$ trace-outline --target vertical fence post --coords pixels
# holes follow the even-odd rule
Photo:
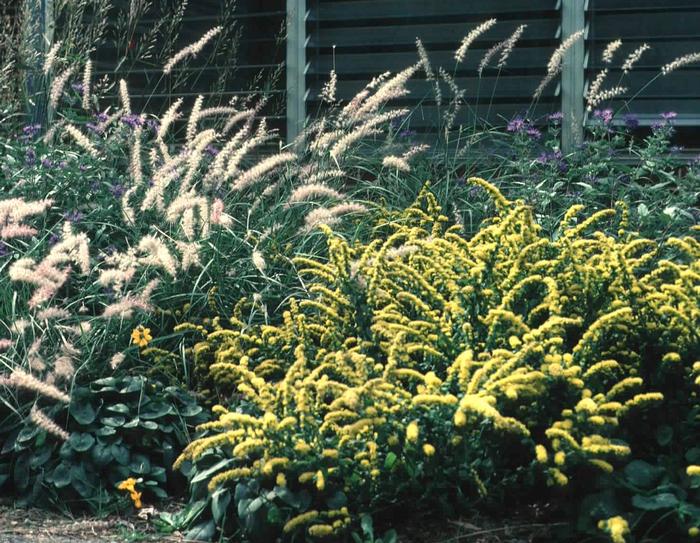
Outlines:
[[[562,65],[561,88],[562,110],[563,115],[562,124],[562,148],[565,153],[571,152],[583,139],[584,106],[585,64],[585,38],[576,41],[566,54]],[[585,29],[585,15],[587,0],[562,0],[562,42],[576,32]]]
[[[23,18],[23,39],[29,51],[37,53],[28,67],[26,77],[26,89],[27,111],[28,118],[32,123],[41,124],[44,131],[49,123],[48,100],[49,75],[45,77],[42,71],[45,54],[52,45],[54,32],[54,0],[26,0],[25,10]]]
[[[291,142],[303,129],[306,115],[306,21],[307,15],[306,0],[287,0],[286,5],[286,114],[287,142]]]

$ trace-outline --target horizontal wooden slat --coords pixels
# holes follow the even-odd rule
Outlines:
[[[532,94],[539,84],[542,78],[537,76],[494,77],[482,77],[456,78],[457,85],[466,91],[465,100],[469,102],[478,96],[482,100],[490,100],[492,95],[501,98],[530,100],[528,92]],[[407,88],[411,93],[410,98],[414,100],[421,100],[427,98],[432,99],[434,90],[434,82],[425,80],[415,80],[408,81]],[[353,81],[339,81],[336,95],[338,99],[346,101],[353,97],[365,86],[365,82],[360,80]],[[321,83],[315,83],[310,86],[309,91],[311,100],[319,95],[322,87]],[[550,85],[544,92],[543,97],[554,96],[557,89],[557,85]],[[443,82],[441,88],[444,101],[449,101],[450,94]]]
[[[557,0],[491,0],[479,2],[470,1],[440,0],[358,0],[346,1],[323,2],[319,3],[317,16],[312,12],[312,19],[317,19],[324,21],[353,21],[371,19],[400,18],[422,18],[434,16],[484,16],[488,18],[498,15],[519,14],[555,10],[557,6]]]
[[[417,52],[400,52],[381,54],[336,54],[335,59],[335,67],[338,74],[371,74],[375,75],[385,70],[397,71],[405,68],[418,61]],[[503,71],[528,70],[545,73],[547,62],[553,52],[553,48],[545,47],[516,48],[508,58],[507,65]],[[328,74],[333,67],[333,57],[329,55],[320,55],[310,60],[310,74]],[[467,56],[464,62],[459,65],[458,73],[475,72],[485,51],[474,49]],[[451,72],[455,62],[452,52],[441,52],[434,53],[431,60],[436,66],[443,66]]]
[[[636,0],[632,1],[628,0],[589,0],[588,7],[588,12],[604,13],[614,11],[622,13],[629,12],[648,12],[667,11],[686,10],[694,8],[700,10],[700,6],[696,0]]]
[[[330,47],[335,44],[338,48],[349,47],[364,47],[382,45],[414,45],[417,37],[421,39],[425,45],[448,43],[457,47],[462,39],[475,26],[462,23],[444,23],[442,24],[417,24],[339,28],[321,28],[318,32],[312,34],[309,45],[316,47]],[[531,20],[517,20],[495,26],[474,45],[478,46],[486,40],[493,41],[505,39],[521,24],[528,24],[521,41],[554,39],[560,24],[556,19]]]
[[[697,39],[700,22],[700,10],[695,10],[680,13],[663,11],[658,13],[639,13],[617,14],[594,13],[591,35],[599,39],[635,39],[648,41],[687,38]]]

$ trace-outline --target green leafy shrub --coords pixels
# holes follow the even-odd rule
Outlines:
[[[143,490],[144,501],[151,502],[182,494],[185,480],[171,469],[173,461],[188,442],[194,426],[207,419],[202,409],[191,395],[175,387],[165,387],[156,381],[149,381],[139,376],[101,379],[88,386],[75,388],[70,405],[46,410],[57,420],[63,422],[71,435],[64,443],[32,421],[18,422],[16,417],[7,417],[0,427],[3,445],[0,454],[0,488],[17,496],[19,504],[49,506],[70,509],[86,508],[95,511],[110,511],[124,505],[123,493],[117,490],[117,483],[130,477],[140,478],[139,488]]]
[[[502,504],[542,483],[552,487],[547,495],[570,491],[568,503],[580,509],[578,529],[618,534],[622,527],[652,534],[685,533],[700,522],[693,458],[698,436],[697,418],[700,359],[700,245],[693,237],[673,238],[665,245],[673,260],[659,257],[660,245],[628,231],[625,206],[581,218],[582,206],[571,207],[553,238],[543,235],[527,205],[507,201],[496,188],[480,179],[470,180],[492,197],[498,213],[470,240],[459,235],[457,227],[448,227],[434,197],[426,190],[413,207],[378,225],[372,242],[351,245],[327,229],[329,262],[297,257],[298,272],[307,278],[308,299],[291,300],[280,323],[255,325],[235,314],[228,327],[218,319],[193,350],[195,358],[205,361],[221,392],[228,391],[231,405],[213,407],[219,419],[199,427],[208,433],[188,446],[177,462],[217,499],[217,519],[225,530],[238,530],[251,540],[338,537],[364,513],[427,510],[447,512],[478,502]],[[677,466],[651,467],[664,454]],[[665,445],[649,439],[648,428],[658,429]],[[606,502],[597,493],[607,484]]]

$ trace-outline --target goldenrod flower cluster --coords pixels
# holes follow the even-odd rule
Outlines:
[[[303,301],[291,300],[279,324],[249,325],[237,311],[226,328],[219,319],[192,351],[198,364],[205,364],[220,390],[234,392],[246,401],[229,409],[217,405],[218,420],[202,426],[210,433],[188,446],[178,461],[196,460],[214,448],[234,457],[234,466],[210,480],[210,490],[242,478],[258,478],[263,484],[302,487],[317,496],[338,488],[349,496],[373,496],[410,472],[440,477],[449,463],[464,466],[478,495],[488,494],[488,473],[480,473],[470,443],[487,438],[524,447],[551,485],[567,485],[581,469],[610,472],[634,450],[624,439],[625,423],[667,402],[662,383],[673,382],[693,398],[700,367],[690,356],[698,352],[700,323],[700,243],[689,237],[668,242],[678,257],[672,261],[658,257],[658,245],[626,231],[627,209],[601,211],[583,220],[581,205],[568,211],[554,240],[543,235],[527,205],[509,201],[493,186],[481,179],[469,180],[491,194],[498,213],[469,241],[448,224],[427,186],[414,206],[379,228],[377,238],[367,244],[351,245],[327,229],[329,261],[297,258],[295,263],[313,296]],[[344,529],[362,504],[350,501],[346,513],[314,510],[289,520],[283,531],[305,530],[311,536],[330,536]],[[615,541],[623,541],[628,528],[623,518],[605,520],[603,527]],[[600,230],[612,226],[615,237]]]

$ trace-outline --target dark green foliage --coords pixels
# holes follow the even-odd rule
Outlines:
[[[174,459],[187,442],[194,426],[207,418],[192,395],[174,387],[167,387],[139,376],[118,378],[106,378],[74,390],[70,407],[51,407],[45,411],[71,431],[70,439],[63,443],[29,421],[20,424],[14,416],[5,417],[0,428],[3,445],[0,455],[0,487],[4,494],[18,495],[17,504],[57,507],[63,509],[89,509],[95,512],[106,512],[122,507],[128,502],[116,487],[119,482],[130,477],[143,479],[138,488],[143,491],[143,499],[147,503],[182,494],[185,480],[170,469]]]

